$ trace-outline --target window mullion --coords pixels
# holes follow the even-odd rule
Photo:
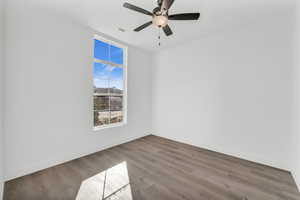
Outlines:
[[[109,86],[109,124],[111,124],[111,72],[110,70],[109,77],[109,82],[108,80]],[[111,46],[109,43],[109,60],[111,63]]]
[[[111,122],[111,89],[110,78],[108,79],[109,91],[109,96],[108,94],[109,102],[109,125]]]

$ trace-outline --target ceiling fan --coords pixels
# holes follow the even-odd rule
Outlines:
[[[169,10],[174,2],[174,0],[157,0],[158,7],[154,8],[152,12],[136,6],[129,3],[124,3],[124,7],[137,12],[148,15],[152,17],[152,20],[134,29],[134,31],[138,32],[144,29],[152,24],[156,25],[158,27],[163,29],[164,33],[168,36],[172,35],[173,33],[171,29],[168,24],[168,20],[198,20],[200,16],[200,13],[187,13],[175,14],[169,15]]]

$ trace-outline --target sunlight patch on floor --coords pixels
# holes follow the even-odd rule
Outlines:
[[[126,161],[116,165],[110,168],[83,181],[81,185],[77,195],[76,200],[132,200],[132,196],[127,167]]]

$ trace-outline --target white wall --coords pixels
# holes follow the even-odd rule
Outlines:
[[[285,169],[290,169],[291,157],[290,151],[293,111],[293,52],[294,40],[293,35],[295,18],[293,9],[282,9],[282,15],[274,15],[246,26],[236,27],[236,29],[217,33],[177,47],[166,49],[156,55],[155,68],[153,75],[153,100],[154,104],[153,111],[153,121],[154,133],[158,135],[231,155]]]
[[[149,134],[151,127],[151,57],[148,53],[133,47],[129,47],[128,80],[128,122],[126,126],[94,132],[92,128],[93,124],[92,115],[92,83],[93,31],[72,21],[68,17],[26,1],[11,0],[7,2],[6,33],[6,47],[5,96],[5,131],[6,135],[5,142],[6,153],[5,166],[6,179],[10,179],[72,159],[127,141]]]
[[[298,109],[298,115],[297,126],[298,126],[297,130],[294,134],[292,149],[292,152],[291,150],[294,159],[293,159],[291,167],[291,170],[295,180],[298,187],[299,192],[300,190],[300,144],[299,146],[300,140],[299,122],[299,107]],[[300,95],[299,84],[298,82],[298,95]],[[299,100],[299,97],[298,98]]]
[[[4,149],[3,144],[4,146],[4,140],[3,119],[3,109],[4,81],[4,75],[3,77],[4,71],[4,24],[4,0],[0,0],[0,199],[2,199],[3,191],[3,172],[4,162],[3,164],[4,158],[3,160],[4,152],[3,154]]]
[[[297,12],[296,19],[297,17],[295,35],[296,36],[295,45],[295,52],[294,56],[295,66],[295,88],[294,86],[295,92],[295,101],[294,99],[295,110],[294,129],[291,148],[291,153],[293,157],[293,159],[291,165],[292,172],[294,176],[295,180],[298,185],[298,189],[300,190],[300,4],[298,1],[297,4]]]
[[[295,180],[298,187],[299,192],[300,190],[300,144],[299,146],[300,140],[300,133],[299,128],[298,130],[295,134],[294,139],[294,145],[292,146],[293,150],[292,152],[293,152],[294,159],[292,164],[291,166],[292,170],[292,174],[293,174]],[[299,123],[299,120],[298,121]]]

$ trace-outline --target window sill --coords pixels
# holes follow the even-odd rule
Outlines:
[[[107,125],[99,126],[93,128],[93,131],[97,131],[105,129],[118,127],[126,125],[126,122],[119,122],[121,123],[116,123]]]

